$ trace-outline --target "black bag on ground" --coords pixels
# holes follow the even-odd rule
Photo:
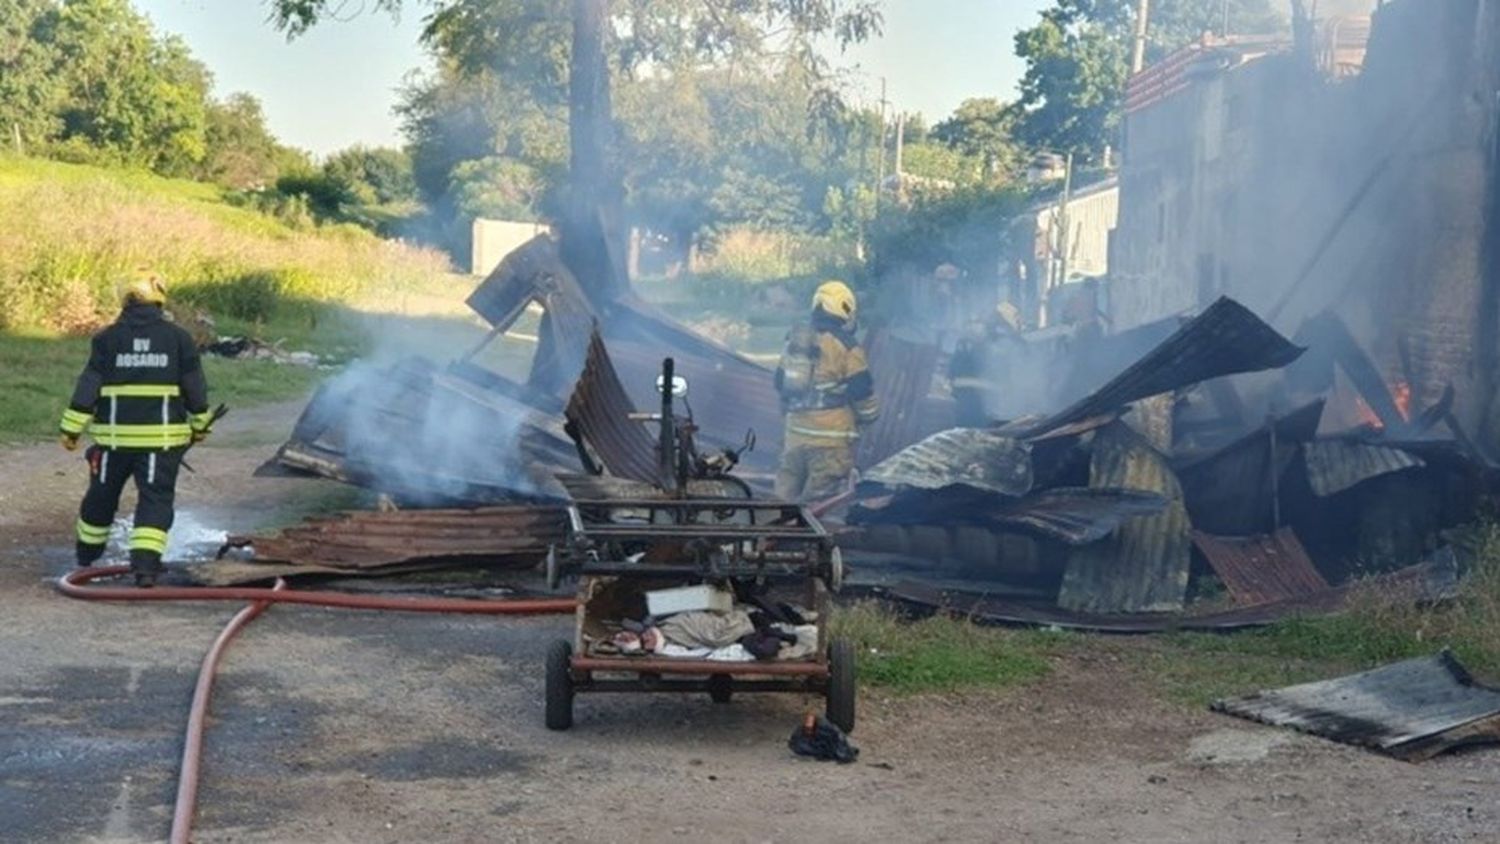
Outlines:
[[[823,718],[810,716],[808,721],[794,730],[788,741],[788,745],[792,752],[800,756],[806,756],[821,760],[832,760],[842,764],[852,763],[857,759],[859,752],[858,748],[851,744],[843,731]]]

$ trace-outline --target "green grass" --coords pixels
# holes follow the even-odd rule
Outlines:
[[[910,623],[875,603],[862,603],[837,610],[832,619],[833,635],[848,638],[857,646],[859,678],[863,684],[901,694],[1005,688],[1027,684],[1044,678],[1051,670],[1051,658],[1076,639],[1070,635],[1034,631],[1019,631],[982,627],[965,620],[938,616]]]
[[[1463,579],[1456,600],[1437,606],[1415,606],[1401,594],[1384,593],[1372,586],[1357,591],[1348,610],[1333,616],[1291,618],[1261,630],[1230,634],[1181,634],[1165,637],[1158,646],[1140,652],[1143,668],[1158,679],[1167,697],[1198,707],[1218,698],[1371,668],[1394,661],[1428,655],[1447,647],[1469,668],[1489,680],[1500,680],[1500,526],[1481,525],[1474,528],[1475,559]]]

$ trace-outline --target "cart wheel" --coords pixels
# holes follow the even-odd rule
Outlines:
[[[707,681],[707,689],[712,701],[719,704],[726,704],[731,701],[733,690],[732,678],[728,675],[711,675]]]
[[[847,639],[836,639],[831,642],[828,652],[829,675],[826,696],[826,718],[847,733],[852,731],[855,725],[856,697],[855,652],[853,645]]]
[[[568,730],[573,724],[574,691],[571,670],[572,644],[566,641],[560,640],[553,643],[547,652],[545,675],[545,723],[549,730]]]

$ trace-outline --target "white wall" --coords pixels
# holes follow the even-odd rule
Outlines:
[[[504,221],[476,218],[472,227],[471,273],[476,276],[488,276],[508,254],[538,235],[550,231],[547,225],[539,223]]]

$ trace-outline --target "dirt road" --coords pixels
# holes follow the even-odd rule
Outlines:
[[[547,642],[568,632],[568,621],[364,614],[277,606],[247,631],[227,658],[214,698],[197,835],[199,842],[613,841],[639,839],[698,841],[1500,841],[1500,751],[1477,751],[1415,765],[1166,703],[1127,655],[1146,641],[1113,642],[1061,658],[1050,677],[1028,688],[968,696],[862,700],[858,764],[839,766],[795,760],[783,744],[805,702],[781,696],[738,699],[728,707],[685,696],[581,698],[576,728],[552,734],[541,727],[540,657]],[[169,825],[182,723],[202,652],[235,608],[226,605],[114,606],[71,602],[54,594],[50,580],[69,567],[72,509],[83,482],[82,461],[52,446],[0,449],[0,830],[4,841],[158,841]],[[292,407],[231,416],[218,443],[195,455],[200,472],[182,482],[182,509],[196,523],[239,531],[323,494],[315,481],[248,478],[286,429]]]

